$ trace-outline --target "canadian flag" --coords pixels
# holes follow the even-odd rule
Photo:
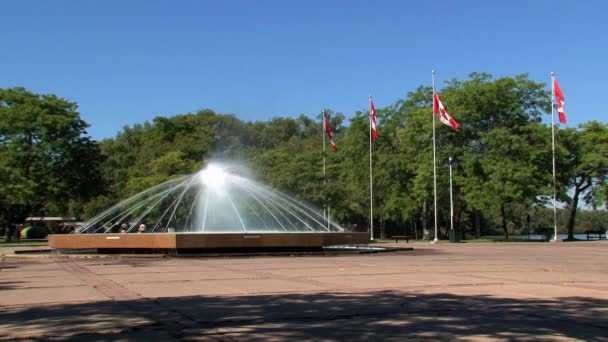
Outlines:
[[[373,142],[374,141],[378,139],[378,133],[376,124],[377,116],[374,104],[371,95],[370,97],[370,110],[371,130]]]
[[[565,98],[558,83],[556,78],[553,79],[554,93],[555,97],[557,101],[557,108],[559,116],[559,122],[566,125],[567,121],[566,115],[563,106],[565,102]]]
[[[442,103],[438,93],[436,91],[434,94],[433,107],[433,111],[434,115],[439,114],[440,121],[445,124],[452,127],[454,130],[459,131],[459,124],[450,116]]]
[[[337,149],[335,142],[333,138],[332,130],[327,117],[325,114],[325,112],[323,112],[323,116],[324,120],[325,130],[329,138],[331,145],[332,150],[334,151],[338,150]]]

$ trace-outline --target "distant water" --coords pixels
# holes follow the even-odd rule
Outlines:
[[[509,235],[509,238],[515,240],[537,240],[542,241],[546,240],[546,235],[538,234],[532,234],[530,235]],[[587,240],[587,234],[574,234],[574,239]],[[489,236],[482,236],[485,238],[504,239],[504,235],[491,235]],[[559,238],[563,240],[568,238],[568,234],[559,234]],[[598,238],[597,234],[592,234],[594,235],[590,235],[591,240],[597,240]],[[606,234],[605,232],[601,239],[606,239]],[[554,235],[552,233],[549,239],[553,239]]]

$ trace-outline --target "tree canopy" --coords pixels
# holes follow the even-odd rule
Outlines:
[[[80,118],[76,104],[52,95],[36,95],[22,88],[0,89],[0,174],[3,180],[0,184],[0,219],[5,224],[20,222],[32,214],[55,213],[69,213],[71,204],[87,202],[91,197],[103,191],[103,180],[98,171],[103,161],[99,146],[85,135],[87,124]]]
[[[86,134],[87,124],[79,118],[76,104],[52,95],[37,95],[20,88],[0,90],[0,176],[4,181],[0,186],[0,207],[4,222],[20,222],[26,215],[48,212],[56,215],[68,213],[85,218],[120,200],[166,180],[194,172],[212,158],[237,160],[249,166],[255,176],[272,186],[299,198],[331,209],[331,216],[344,225],[361,231],[369,228],[369,113],[365,110],[355,113],[346,123],[344,114],[327,109],[338,148],[336,152],[322,147],[323,128],[320,113],[295,117],[275,117],[267,121],[245,122],[232,115],[217,113],[210,109],[168,117],[157,116],[153,121],[125,127],[113,138],[94,143]],[[547,203],[553,192],[551,142],[551,128],[542,123],[542,115],[550,112],[551,105],[546,85],[530,80],[526,74],[497,78],[485,73],[472,73],[467,80],[450,79],[440,91],[444,103],[462,128],[458,133],[437,121],[438,215],[441,235],[446,235],[450,223],[448,155],[454,159],[454,221],[457,227],[477,236],[501,230],[505,236],[535,227],[550,225]],[[433,214],[432,89],[421,85],[404,98],[377,110],[380,138],[371,146],[373,161],[374,224],[379,235],[414,234],[430,238]],[[579,200],[597,208],[607,205],[608,129],[605,123],[591,122],[575,128],[559,129],[557,137],[558,194],[567,205],[568,218],[560,217],[560,223],[572,236]],[[327,168],[323,174],[323,157]]]

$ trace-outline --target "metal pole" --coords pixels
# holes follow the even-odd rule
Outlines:
[[[436,169],[436,144],[435,121],[435,113],[433,113],[433,171],[434,193],[434,221],[435,237],[432,243],[437,243],[439,239],[438,238],[437,207],[437,192]],[[433,102],[435,95],[435,73],[433,69],[432,74]]]
[[[325,110],[322,110],[322,127],[323,149],[323,178],[324,192],[325,194],[326,182],[326,155],[325,151],[326,147],[326,141],[325,137],[326,131],[326,115]],[[324,194],[323,198],[324,202],[323,203],[323,215],[324,221],[327,217],[326,212],[326,199]]]
[[[372,122],[371,124],[372,116],[371,118],[372,113],[370,111],[369,122],[369,159],[370,181],[370,224],[371,240],[374,241],[373,218],[373,180],[372,157]],[[370,96],[370,105],[371,103],[371,94]],[[371,111],[371,106],[370,109]]]
[[[330,226],[331,214],[331,205],[328,205],[327,214],[327,229],[330,230]]]
[[[453,163],[452,155],[449,155],[449,167],[450,187],[450,229],[453,230],[453,219],[454,215],[453,206],[453,200],[452,181],[452,161]]]
[[[553,197],[553,203],[554,233],[554,237],[553,241],[560,241],[559,236],[558,238],[557,219],[556,196],[557,196],[556,179],[556,166],[555,143],[555,133],[554,110],[554,96],[555,98],[554,89],[554,81],[555,77],[553,72],[551,72],[551,116],[552,138],[552,157],[553,189],[554,190]]]

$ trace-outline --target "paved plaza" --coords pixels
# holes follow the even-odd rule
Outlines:
[[[13,255],[9,247],[0,248],[4,255],[0,262],[0,340],[153,341],[203,340],[232,341],[315,340],[370,341],[439,340],[608,341],[608,241],[562,243],[388,244],[383,246],[415,247],[410,251],[359,255],[214,258],[186,257],[76,257],[29,255]]]

